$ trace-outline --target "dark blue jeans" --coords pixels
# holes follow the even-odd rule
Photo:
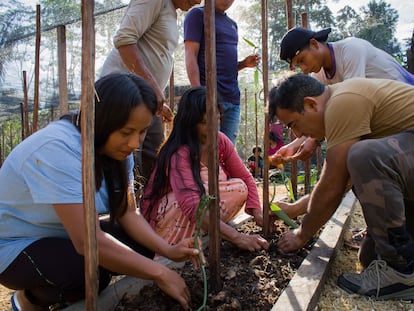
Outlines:
[[[238,132],[240,120],[240,105],[227,102],[223,102],[223,113],[221,117],[220,131],[223,132],[232,142],[234,146],[236,143]]]

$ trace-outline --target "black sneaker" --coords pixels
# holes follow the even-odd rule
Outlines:
[[[399,272],[388,266],[386,262],[382,260],[374,260],[361,274],[353,273],[346,273],[339,276],[337,282],[340,287],[349,293],[354,293],[374,298],[380,300],[385,300],[394,299],[414,301],[414,273],[410,274],[404,274]]]

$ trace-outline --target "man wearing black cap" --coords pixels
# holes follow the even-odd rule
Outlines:
[[[359,38],[351,37],[334,42],[327,42],[328,35],[331,31],[330,27],[316,32],[300,27],[296,27],[287,32],[282,40],[280,50],[280,58],[286,61],[292,66],[301,68],[302,72],[306,74],[313,73],[314,77],[324,84],[331,84],[343,81],[347,79],[356,77],[369,78],[381,78],[401,81],[409,84],[414,85],[414,76],[403,68],[393,57],[384,51],[375,47],[369,42]]]
[[[281,251],[290,252],[303,247],[306,243],[331,217],[339,205],[351,179],[355,193],[361,205],[370,238],[371,250],[366,249],[365,268],[361,274],[351,273],[342,274],[338,279],[338,285],[348,292],[383,300],[388,299],[414,300],[414,136],[414,88],[404,83],[387,79],[375,79],[355,78],[327,86],[308,75],[294,74],[279,82],[269,93],[269,119],[277,118],[299,136],[304,135],[320,140],[326,138],[327,148],[326,157],[320,177],[312,192],[300,227],[285,234],[277,244]]]
[[[328,36],[331,31],[331,27],[316,32],[311,30],[300,27],[295,27],[288,31],[282,39],[280,50],[280,58],[288,62],[291,67],[300,67],[302,72],[306,74],[310,74],[324,84],[332,84],[356,77],[369,78],[378,78],[396,80],[414,85],[414,76],[403,68],[393,57],[382,50],[375,47],[367,41],[359,38],[351,37],[334,42],[327,42]],[[293,141],[292,143],[282,147],[274,157],[284,161],[297,160],[306,160],[312,157],[317,146],[316,142],[313,140],[302,138]]]
[[[367,41],[359,38],[351,37],[334,42],[327,42],[331,28],[324,29],[317,32],[297,26],[288,31],[283,37],[280,48],[280,58],[288,62],[291,67],[300,67],[303,73],[310,74],[325,85],[337,83],[354,77],[398,80],[414,86],[414,76],[403,68],[393,57],[382,50],[375,47]],[[270,164],[275,165],[293,160],[308,160],[314,153],[318,144],[314,138],[301,137],[279,149]],[[281,207],[292,217],[302,213],[306,208],[309,197],[305,196],[298,201],[292,204],[280,202]],[[361,250],[359,255],[362,259],[365,255]]]

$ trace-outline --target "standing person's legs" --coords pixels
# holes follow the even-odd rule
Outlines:
[[[223,132],[232,142],[234,146],[236,143],[238,132],[240,120],[240,105],[236,104],[233,104],[229,102],[223,102],[223,114],[221,118],[220,132]]]
[[[411,222],[407,222],[406,214],[411,215],[412,211],[406,212],[406,208],[413,208],[405,205],[407,201],[412,201],[414,197],[414,132],[405,132],[381,139],[363,140],[353,145],[349,152],[347,165],[354,186],[354,190],[361,204],[368,229],[368,239],[372,239],[373,243],[366,244],[361,250],[361,258],[366,264],[371,261],[369,267],[360,274],[349,273],[341,275],[338,280],[338,284],[348,291],[369,296],[374,296],[384,299],[399,298],[414,299],[414,242],[411,235]]]
[[[164,139],[164,131],[161,117],[154,116],[151,126],[148,129],[143,143],[138,153],[138,167],[139,165],[141,175],[145,178],[145,183],[147,182],[154,167],[158,151]]]

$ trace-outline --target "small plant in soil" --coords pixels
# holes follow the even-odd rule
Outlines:
[[[270,310],[308,253],[313,243],[309,243],[306,247],[292,254],[283,254],[276,248],[276,243],[280,236],[290,229],[282,220],[276,222],[277,230],[268,238],[271,246],[268,251],[250,252],[241,249],[226,241],[222,241],[220,249],[220,255],[221,278],[223,282],[223,289],[218,293],[208,293],[206,306],[203,310],[244,310],[261,310]],[[178,302],[161,291],[157,286],[154,284],[143,287],[140,293],[123,298],[114,311],[151,310],[162,310],[169,311],[182,310]],[[200,275],[200,271],[195,271],[191,263],[186,263],[183,268],[178,269],[190,289],[192,297],[191,304],[191,310],[196,310],[203,305],[204,295],[204,280]],[[243,233],[252,234],[261,233],[261,228],[251,219],[237,229]],[[204,252],[208,257],[208,248]],[[208,265],[205,268],[208,273]]]

